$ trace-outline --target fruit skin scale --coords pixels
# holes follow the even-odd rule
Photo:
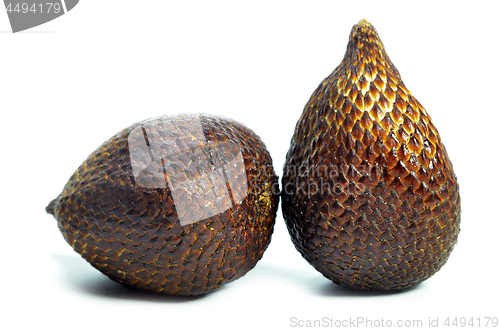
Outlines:
[[[295,246],[305,259],[326,277],[338,284],[361,289],[405,289],[415,286],[435,274],[446,262],[457,240],[460,229],[460,199],[458,182],[448,155],[439,134],[427,112],[405,86],[398,71],[390,60],[376,31],[370,23],[363,20],[352,28],[344,60],[317,88],[306,105],[296,127],[286,159],[282,181],[282,209],[286,224]]]
[[[264,144],[255,133],[240,123],[221,117],[203,114],[197,115],[182,114],[174,116],[166,116],[137,123],[119,132],[104,143],[86,159],[69,180],[60,195],[49,204],[47,211],[57,219],[58,226],[66,241],[93,266],[113,280],[139,289],[166,294],[185,295],[198,295],[211,292],[241,277],[254,267],[263,254],[270,242],[280,196],[271,193],[279,183],[273,169],[271,157]],[[199,205],[187,198],[181,201],[185,206],[176,205],[172,186],[166,185],[164,173],[155,168],[145,144],[141,128],[148,127],[148,148],[155,143],[160,149],[153,151],[166,160],[171,160],[172,170],[176,175],[189,177],[191,187],[195,183],[207,193],[204,197],[220,211],[198,221],[183,226],[180,217],[200,215]],[[221,169],[240,152],[244,161],[238,165],[245,168],[246,178],[236,177],[236,181],[209,181],[204,177],[210,170]],[[221,188],[232,189],[228,209],[218,208],[228,198],[221,192]],[[237,192],[249,195],[235,203]],[[134,157],[141,173],[137,176],[134,167]],[[191,129],[197,121],[204,130]],[[171,152],[179,149],[183,154]],[[142,146],[136,143],[142,139]],[[171,135],[176,138],[167,140]]]

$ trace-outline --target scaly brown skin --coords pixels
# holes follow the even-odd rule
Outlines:
[[[113,136],[86,159],[70,179],[59,196],[47,207],[47,211],[55,216],[60,230],[68,243],[97,269],[115,281],[143,290],[178,295],[198,295],[212,291],[243,276],[256,265],[270,242],[280,196],[273,193],[278,184],[270,156],[264,144],[255,133],[243,125],[228,119],[207,115],[179,115],[163,117],[135,124]],[[203,188],[204,197],[183,198],[182,203],[175,206],[169,180],[191,180],[196,189]],[[239,155],[244,159],[235,170],[239,175],[231,183],[227,177],[214,181],[211,171],[224,169],[229,177],[227,164]],[[161,150],[149,151],[144,142],[145,133],[149,144],[157,143]],[[141,174],[135,174],[131,160],[140,166]],[[191,223],[182,225],[178,213]],[[203,129],[196,132],[195,122],[200,124]],[[240,203],[235,203],[235,196],[243,197]],[[158,161],[161,156],[162,164],[153,162],[151,156]],[[167,138],[173,136],[175,140],[165,143]],[[244,164],[246,177],[241,176]]]
[[[460,200],[458,183],[444,145],[429,115],[403,84],[399,73],[390,60],[374,27],[363,19],[353,27],[343,62],[319,85],[309,100],[297,125],[286,160],[282,182],[282,208],[287,227],[296,248],[309,263],[333,282],[353,288],[391,290],[409,288],[419,284],[433,275],[445,264],[457,240],[460,223]]]

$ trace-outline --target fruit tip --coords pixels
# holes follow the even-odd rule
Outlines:
[[[360,47],[365,47],[367,43],[371,45],[373,43],[379,45],[380,48],[383,48],[383,45],[380,39],[376,30],[372,24],[365,19],[362,19],[356,24],[352,27],[351,33],[349,39],[353,41],[357,39],[356,44]]]
[[[357,24],[359,26],[371,26],[371,23],[369,22],[365,19],[361,19]]]
[[[51,201],[46,208],[46,211],[48,214],[55,215],[55,211],[57,203],[57,199],[55,199]]]
[[[362,19],[356,24],[352,27],[352,32],[351,30],[352,35],[371,35],[376,34],[376,31],[374,27],[370,22],[365,19]]]

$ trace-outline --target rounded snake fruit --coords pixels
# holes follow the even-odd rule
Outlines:
[[[270,242],[280,195],[272,193],[278,186],[278,179],[274,171],[270,155],[261,139],[251,130],[242,124],[226,118],[203,114],[182,114],[173,116],[165,116],[136,123],[116,134],[94,151],[73,174],[60,195],[49,204],[46,211],[54,216],[65,240],[90,264],[113,280],[138,289],[167,294],[184,295],[198,295],[210,292],[245,275],[261,258]]]
[[[296,126],[286,158],[282,181],[282,210],[289,233],[296,248],[309,263],[327,278],[338,284],[359,289],[397,290],[411,288],[432,276],[446,263],[457,240],[460,229],[460,199],[458,182],[448,155],[439,134],[428,113],[405,86],[398,71],[391,61],[374,27],[363,19],[352,28],[345,56],[340,64],[316,89],[307,103]]]

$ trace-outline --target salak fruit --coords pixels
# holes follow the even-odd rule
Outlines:
[[[457,240],[460,223],[460,200],[458,183],[442,140],[428,113],[405,86],[398,71],[389,58],[375,29],[367,20],[362,20],[352,28],[345,56],[340,64],[319,86],[311,96],[297,124],[286,159],[282,181],[282,208],[287,227],[295,247],[312,266],[335,283],[359,289],[379,289],[386,290],[410,288],[431,277],[446,263]]]
[[[241,277],[254,267],[263,254],[271,239],[279,198],[272,190],[278,190],[278,179],[273,169],[271,158],[263,142],[252,130],[233,120],[205,114],[165,116],[137,123],[117,133],[93,152],[73,174],[59,196],[48,205],[47,211],[57,219],[58,226],[66,241],[93,266],[113,280],[139,289],[168,294],[185,295],[197,295],[209,292]]]

